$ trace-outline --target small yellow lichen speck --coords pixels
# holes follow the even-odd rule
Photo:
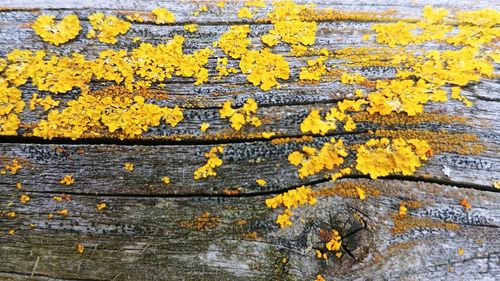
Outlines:
[[[75,180],[74,179],[72,175],[66,175],[60,180],[60,184],[64,185],[68,185],[68,186],[73,184]]]
[[[8,218],[15,218],[16,217],[16,213],[13,211],[9,211],[11,212],[7,212],[6,214]]]
[[[168,176],[163,176],[161,179],[164,184],[166,185],[170,184],[171,180]]]
[[[219,111],[221,118],[226,119],[224,118],[229,118],[230,124],[231,122],[231,127],[238,131],[246,124],[249,124],[255,127],[259,127],[261,124],[261,120],[255,115],[258,108],[258,106],[254,99],[248,98],[245,103],[241,108],[237,109],[233,109],[231,101],[226,101],[222,107]]]
[[[124,165],[124,169],[130,172],[132,172],[134,169],[134,164],[129,162],[126,162]]]
[[[201,133],[202,131],[203,133],[207,131],[207,130],[210,126],[210,124],[206,122],[203,122],[200,126]]]
[[[27,195],[24,194],[20,196],[20,202],[23,204],[25,204],[30,201],[30,197]]]
[[[70,213],[69,212],[67,209],[64,209],[57,211],[57,214],[64,216],[66,216]]]
[[[207,159],[207,163],[195,171],[193,176],[195,180],[205,179],[206,178],[210,176],[214,176],[218,175],[214,168],[220,167],[223,163],[222,159],[219,158],[218,153],[223,153],[223,148],[222,146],[218,146],[216,147],[212,147],[209,152],[205,153],[205,158]]]
[[[114,44],[117,42],[116,36],[127,33],[127,32],[132,25],[128,22],[120,19],[115,16],[111,15],[106,15],[102,13],[94,13],[88,17],[89,20],[92,27],[87,34],[87,38],[95,38],[97,37],[100,42]]]
[[[9,235],[13,236],[15,234],[15,230],[13,229],[9,229],[8,232]]]
[[[23,188],[22,187],[22,183],[21,182],[17,182],[16,184],[16,188],[19,189]]]
[[[326,281],[322,276],[321,274],[317,274],[317,275],[314,281]]]
[[[258,185],[262,187],[266,185],[267,184],[266,180],[262,179],[257,179],[256,182]]]
[[[54,16],[45,15],[41,15],[33,22],[32,27],[36,34],[42,38],[45,41],[57,46],[77,37],[81,29],[80,23],[76,15],[68,15],[63,18],[57,23]]]
[[[401,204],[399,207],[399,215],[403,216],[407,214],[407,207]]]
[[[175,23],[175,17],[173,13],[171,13],[168,9],[159,7],[154,9],[153,8],[152,12],[155,16],[155,23],[158,24],[166,24]]]
[[[76,245],[76,252],[79,254],[83,254],[85,249],[84,245],[80,243]]]
[[[98,210],[102,210],[106,208],[107,206],[108,205],[104,202],[99,202],[101,203],[96,204],[96,209]]]
[[[458,255],[461,256],[464,254],[464,250],[461,246],[457,251]]]

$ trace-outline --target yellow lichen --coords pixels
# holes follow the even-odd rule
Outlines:
[[[134,169],[134,164],[129,162],[126,162],[124,165],[124,169],[127,171],[132,172]]]
[[[289,65],[283,56],[271,53],[269,49],[265,48],[259,51],[249,51],[243,55],[239,65],[242,73],[247,74],[247,80],[255,86],[260,86],[261,90],[267,91],[273,87],[281,87],[277,80],[278,79],[282,79],[286,80],[289,79],[290,71]]]
[[[248,98],[245,103],[241,108],[237,109],[233,109],[231,101],[226,101],[222,107],[219,111],[221,118],[226,119],[224,118],[229,118],[230,124],[231,122],[231,127],[238,131],[246,124],[249,124],[258,128],[261,124],[261,120],[256,116],[256,112],[258,108],[258,106],[254,99]]]
[[[246,18],[250,19],[254,16],[253,15],[249,8],[245,7],[242,7],[238,12],[238,14],[237,14],[239,18]]]
[[[106,208],[107,206],[108,205],[104,202],[99,202],[101,203],[96,204],[96,209],[98,210],[102,210]]]
[[[219,39],[215,44],[217,46],[221,48],[226,54],[235,59],[240,57],[247,52],[247,48],[250,44],[250,39],[247,38],[251,28],[247,25],[237,25],[235,26],[231,26],[229,31],[225,32]]]
[[[186,24],[185,26],[184,24],[184,29],[187,31],[192,33],[197,31],[198,25],[196,24]]]
[[[266,185],[267,184],[266,180],[262,179],[257,179],[256,182],[258,185],[262,187]]]
[[[199,168],[195,171],[193,176],[195,180],[204,179],[210,176],[216,176],[217,174],[215,170],[215,168],[222,166],[223,162],[222,159],[219,158],[218,153],[223,153],[223,149],[224,150],[222,146],[218,146],[216,147],[212,147],[209,152],[205,153],[205,158],[207,159],[207,163]]]
[[[316,198],[314,197],[314,193],[310,187],[302,186],[297,188],[278,195],[272,198],[266,199],[266,203],[267,207],[275,209],[283,205],[284,209],[283,213],[278,215],[276,222],[282,229],[292,224],[290,218],[292,214],[291,208],[298,208],[299,206],[308,204],[311,205],[316,205]]]
[[[164,184],[166,185],[170,184],[171,180],[168,176],[163,176],[161,179]]]
[[[66,175],[60,180],[60,184],[64,185],[68,185],[68,186],[73,184],[75,180],[74,179],[72,175]]]
[[[45,41],[57,46],[58,45],[65,43],[77,37],[81,29],[80,23],[76,15],[68,15],[64,17],[57,23],[54,16],[45,15],[41,15],[35,20],[31,26],[37,35],[41,37]]]
[[[356,160],[356,169],[366,175],[370,175],[372,179],[396,173],[401,173],[404,175],[410,175],[414,173],[418,167],[422,165],[420,160],[427,160],[427,156],[432,153],[430,148],[426,141],[417,140],[415,139],[405,140],[400,138],[392,140],[384,138],[380,139],[371,139],[357,149]]]
[[[156,7],[158,8],[153,9],[152,12],[155,16],[155,22],[156,24],[160,24],[175,23],[175,18],[174,14],[169,11],[168,9],[164,8]]]
[[[161,120],[174,127],[183,119],[182,110],[177,107],[173,108],[163,107],[153,104],[145,103],[145,99],[141,96],[134,96],[133,98],[123,97],[105,97],[89,95],[82,95],[76,100],[69,101],[66,108],[61,111],[56,110],[50,111],[46,120],[41,120],[34,129],[32,135],[50,139],[57,137],[64,137],[74,139],[79,138],[85,134],[89,134],[93,136],[98,136],[102,134],[102,130],[106,130],[111,133],[120,132],[119,137],[122,139],[126,137],[134,138],[148,130],[149,126],[159,126]]]
[[[102,13],[94,13],[88,17],[89,20],[92,27],[87,34],[87,38],[95,38],[97,37],[100,42],[114,44],[117,42],[116,36],[122,34],[126,34],[131,26],[132,25],[128,22],[120,19],[115,16],[111,15],[106,15]]]
[[[308,60],[307,62],[307,66],[302,67],[300,70],[299,79],[304,80],[319,81],[322,75],[326,74],[326,66],[324,65],[324,61],[329,57],[323,56],[321,56],[314,60]]]
[[[210,126],[210,124],[206,122],[203,122],[200,126],[201,133],[202,132],[206,132],[207,130]]]
[[[301,151],[293,151],[288,157],[289,162],[293,165],[299,167],[298,174],[300,178],[302,178],[319,173],[323,170],[331,170],[339,166],[344,163],[344,159],[347,155],[347,151],[345,150],[342,139],[337,140],[333,137],[329,142],[325,143],[319,151],[315,148],[308,146],[303,146]]]
[[[24,195],[21,195],[19,199],[22,204],[25,204],[30,201],[30,197],[28,195],[22,194]]]

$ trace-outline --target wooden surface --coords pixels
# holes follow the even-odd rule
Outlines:
[[[164,125],[151,128],[139,138],[121,141],[111,134],[98,139],[69,140],[65,139],[44,140],[30,136],[30,126],[47,115],[40,110],[25,110],[20,116],[24,126],[17,137],[3,137],[0,146],[2,166],[17,158],[23,166],[16,175],[0,175],[0,280],[314,280],[319,273],[328,280],[497,280],[500,273],[500,194],[492,184],[500,179],[499,78],[484,79],[464,88],[462,93],[474,104],[470,109],[458,101],[425,105],[427,120],[405,117],[395,124],[375,120],[359,121],[355,132],[346,132],[341,128],[324,136],[301,133],[300,124],[312,108],[329,109],[339,100],[352,97],[353,87],[334,80],[306,86],[298,80],[298,70],[305,60],[291,56],[287,48],[279,46],[273,50],[287,57],[292,70],[292,77],[283,88],[265,92],[248,84],[244,75],[238,74],[195,87],[192,79],[174,78],[167,83],[163,95],[150,97],[156,104],[184,107],[184,120],[174,128]],[[227,3],[223,13],[213,8],[197,17],[190,15],[200,4],[215,5],[208,1],[92,1],[0,0],[0,57],[15,48],[44,49],[61,55],[77,50],[90,58],[110,46],[87,38],[81,33],[77,39],[57,48],[41,41],[28,26],[41,13],[62,16],[73,12],[83,21],[96,10],[121,14],[150,10],[158,6],[168,7],[176,16],[176,24],[163,26],[146,23],[134,24],[113,48],[132,48],[131,37],[139,36],[157,44],[178,33],[186,37],[185,52],[208,47],[227,30],[228,25],[245,22],[236,16],[242,2]],[[404,130],[431,131],[429,140],[437,153],[411,176],[394,175],[374,181],[358,172],[332,183],[321,174],[301,179],[287,158],[292,151],[301,149],[304,143],[318,148],[333,135],[352,145],[360,144],[377,135],[374,130]],[[318,8],[331,7],[338,10],[383,13],[391,9],[391,20],[419,18],[424,4],[442,6],[452,11],[495,7],[496,1],[420,1],[319,1]],[[277,212],[265,206],[265,199],[302,185],[310,185],[313,190],[335,187],[348,190],[336,196],[320,197],[316,205],[294,209],[293,226],[282,230],[275,223]],[[344,20],[318,22],[317,46],[333,50],[355,45],[377,46],[374,41],[362,42],[361,38],[377,20],[366,21]],[[237,133],[231,129],[227,120],[220,118],[218,109],[228,99],[240,107],[249,96],[259,103],[258,115],[265,120],[260,128],[246,127]],[[318,229],[337,228],[345,234],[361,228],[343,241],[353,256],[346,254],[340,259],[319,260],[313,250],[321,246]],[[223,144],[223,165],[217,169],[218,176],[199,181],[193,180],[193,171],[206,162],[204,155],[210,148]],[[369,79],[390,78],[396,73],[392,67],[352,67]],[[263,44],[259,39],[270,27],[270,23],[250,23],[252,44],[258,48]],[[403,220],[397,217],[400,202],[419,202]],[[351,194],[353,185],[362,186],[368,191],[364,201]],[[37,91],[32,85],[21,86],[26,102]],[[57,97],[63,104],[79,96],[78,90]],[[72,174],[76,182],[70,186],[59,185],[60,178]],[[184,32],[183,23],[198,22],[198,32]],[[218,49],[209,62],[210,76],[216,76],[215,68]],[[55,202],[52,197],[69,194],[72,201]],[[18,204],[21,193],[31,197],[29,204]],[[199,130],[201,121],[212,125],[205,134]],[[133,172],[122,169],[125,162],[135,163]],[[473,208],[466,210],[459,202],[465,197]],[[172,182],[166,187],[161,181],[162,176],[169,176]],[[271,139],[262,138],[261,132],[276,132]],[[84,244],[84,254],[75,251],[76,244]],[[103,83],[91,82],[92,89],[104,88]],[[98,211],[95,204],[106,202],[107,208]],[[256,179],[266,179],[264,188],[256,184]],[[16,211],[16,218],[7,218],[7,211]],[[68,216],[56,215],[62,209],[68,209]],[[312,137],[307,142],[297,141],[304,135]],[[268,6],[258,12],[263,16],[270,10]],[[278,140],[287,137],[296,139],[284,143]],[[22,190],[16,190],[16,182],[23,182]],[[353,164],[355,160],[351,153],[346,162]],[[8,229],[15,229],[15,235],[7,235]],[[431,116],[448,116],[448,121]],[[342,62],[331,60],[330,66]]]

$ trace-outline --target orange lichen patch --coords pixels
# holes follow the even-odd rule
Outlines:
[[[312,21],[304,20],[301,18],[300,13],[306,9],[312,7],[312,5],[299,5],[291,1],[277,1],[273,3],[273,10],[267,15],[269,20],[273,24],[273,28],[266,34],[262,36],[262,41],[269,46],[276,46],[280,41],[294,45],[300,44],[305,45],[311,45],[315,43],[316,35],[317,23]]]
[[[339,182],[336,182],[333,186],[329,187],[323,187],[313,192],[316,197],[327,197],[336,196],[352,198],[359,198],[359,194],[358,190],[362,190],[365,196],[369,196],[376,197],[380,196],[381,192],[378,189],[361,184],[356,183],[351,181],[343,181]]]
[[[413,201],[402,201],[404,202],[400,202],[400,206],[403,206],[409,208],[416,209],[421,208],[425,205],[429,204],[429,202]]]
[[[219,111],[220,115],[222,119],[228,118],[231,123],[231,127],[238,131],[246,124],[249,124],[255,127],[259,127],[262,123],[260,119],[256,116],[256,112],[258,108],[258,106],[254,99],[248,98],[242,107],[236,110],[232,108],[232,104],[231,101],[226,101],[222,107]]]
[[[134,164],[129,162],[126,162],[124,165],[124,169],[127,171],[132,172],[134,169]]]
[[[15,159],[12,159],[10,164],[7,164],[1,171],[0,169],[0,174],[5,174],[8,172],[12,175],[13,175],[17,174],[18,170],[23,167],[18,160],[14,158]]]
[[[307,66],[302,67],[300,71],[299,78],[299,79],[303,80],[314,81],[319,81],[322,75],[326,74],[327,70],[325,64],[324,66],[324,62],[329,58],[326,56],[321,56],[316,59],[312,60],[307,60]]]
[[[301,137],[294,137],[278,138],[271,140],[271,143],[274,144],[283,144],[292,142],[294,143],[298,143],[311,142],[315,139],[311,136],[303,136]]]
[[[471,209],[471,205],[466,198],[462,198],[460,201],[460,205],[464,207],[467,210]]]
[[[310,187],[302,186],[297,188],[275,196],[275,197],[266,199],[265,204],[270,208],[275,209],[281,206],[285,207],[283,213],[278,215],[276,222],[282,229],[292,224],[290,218],[292,214],[291,208],[297,208],[302,205],[316,205],[316,199],[314,193]]]
[[[16,217],[16,213],[14,211],[10,211],[6,213],[6,216],[9,218],[15,218]]]
[[[337,230],[333,229],[327,234],[324,234],[320,233],[320,236],[324,237],[325,236],[329,237],[328,241],[325,245],[325,247],[329,252],[334,253],[336,257],[340,258],[342,254],[341,252],[342,240],[340,234]],[[325,230],[320,230],[321,233],[321,231],[326,232]]]
[[[21,195],[19,199],[22,204],[25,204],[29,202],[30,201],[30,197],[28,195],[22,194],[24,195]]]
[[[127,137],[133,138],[140,135],[151,126],[159,126],[162,120],[174,127],[183,119],[182,110],[177,107],[173,108],[163,107],[153,104],[145,103],[145,99],[141,96],[136,96],[132,99],[126,97],[122,98],[118,97],[113,98],[89,95],[82,95],[76,100],[69,101],[67,107],[61,111],[56,110],[50,111],[47,120],[41,120],[39,124],[33,129],[33,135],[45,138],[51,139],[55,137],[64,137],[74,139],[78,139],[85,133],[89,133],[97,137],[100,135],[99,131],[107,129],[111,134],[118,130],[120,139]]]
[[[404,242],[400,242],[392,244],[387,247],[386,251],[388,255],[392,255],[397,252],[399,251],[412,249],[413,248],[418,244],[418,241],[406,241]]]
[[[12,236],[15,235],[15,230],[13,229],[9,229],[8,232],[8,234]]]
[[[83,254],[85,250],[85,248],[83,244],[80,243],[76,245],[76,252],[79,254]]]
[[[117,42],[116,36],[122,34],[126,34],[131,26],[132,25],[128,22],[120,19],[115,16],[111,15],[106,15],[102,13],[94,13],[88,17],[89,20],[92,27],[87,34],[87,38],[95,38],[97,37],[100,42],[114,44]]]
[[[241,234],[242,238],[253,239],[257,239],[258,237],[257,232],[255,231],[251,232],[243,233],[242,236]]]
[[[105,209],[107,206],[108,205],[104,202],[99,202],[101,203],[96,204],[96,209],[100,211],[101,210]]]
[[[373,180],[381,176],[386,176],[395,173],[401,173],[404,175],[410,175],[414,173],[418,167],[422,165],[420,160],[427,160],[427,156],[432,154],[432,150],[426,141],[411,139],[407,140],[399,138],[392,141],[386,138],[379,139],[372,139],[360,146],[357,150],[356,169],[366,175],[370,175]]]
[[[64,185],[68,185],[68,186],[73,184],[75,180],[74,179],[72,175],[66,175],[60,180],[60,184]]]
[[[466,155],[471,154],[480,154],[485,149],[481,141],[477,135],[469,133],[452,133],[445,130],[434,131],[424,130],[415,130],[410,129],[406,130],[375,130],[374,135],[381,137],[393,138],[414,139],[425,140],[429,145],[431,147],[434,154],[445,152],[457,153]]]
[[[450,223],[444,222],[429,218],[422,218],[406,216],[402,216],[398,214],[392,214],[391,217],[394,225],[391,229],[391,233],[394,235],[400,234],[412,229],[425,228],[438,228],[456,231],[460,229],[459,225],[454,223]]]
[[[16,189],[21,189],[22,187],[22,183],[21,182],[17,182],[16,185]]]
[[[173,23],[175,22],[175,18],[174,14],[169,11],[168,9],[164,8],[156,7],[158,8],[153,9],[152,12],[155,16],[155,23],[158,24],[162,24]]]
[[[190,221],[180,221],[179,224],[181,227],[194,229],[199,231],[203,231],[216,228],[220,222],[220,218],[216,216],[211,216],[209,212],[204,212],[203,214],[196,218]]]
[[[360,112],[353,114],[352,118],[356,122],[369,122],[382,125],[383,126],[398,125],[403,124],[408,125],[412,125],[426,123],[453,124],[457,123],[461,124],[465,124],[469,121],[467,117],[455,115],[449,115],[436,113],[432,113],[422,112],[417,115],[413,116],[409,116],[405,113],[399,113],[393,112],[388,115],[382,115],[377,113],[373,114],[366,112]]]
[[[45,41],[57,46],[77,37],[81,29],[80,23],[76,15],[68,15],[64,17],[57,23],[54,16],[45,15],[41,15],[35,20],[31,26],[37,35],[41,37]]]
[[[232,196],[237,195],[241,193],[241,188],[235,188],[231,189],[229,188],[224,188],[223,191],[224,194],[230,196]]]
[[[293,165],[299,167],[298,174],[300,178],[302,178],[319,173],[324,170],[331,170],[340,166],[344,161],[344,157],[346,157],[347,153],[343,145],[343,142],[340,138],[338,141],[333,138],[329,142],[325,143],[319,151],[315,148],[307,146],[303,146],[301,151],[293,151],[288,157],[289,162]]]
[[[246,225],[248,223],[247,220],[241,219],[239,219],[235,221],[235,224],[241,226]]]
[[[217,154],[219,153],[223,153],[223,149],[224,150],[222,146],[218,146],[216,147],[212,147],[209,152],[205,153],[205,158],[207,159],[207,163],[199,168],[195,171],[193,176],[195,180],[204,179],[210,176],[215,176],[218,174],[215,170],[215,168],[222,166],[223,162],[219,157]]]
[[[388,66],[393,67],[397,64],[394,60],[395,55],[401,55],[405,53],[402,49],[391,48],[371,47],[347,47],[341,49],[331,50],[331,57],[335,59],[340,61],[340,65],[344,66],[355,67]]]
[[[267,91],[276,86],[278,89],[280,86],[277,79],[289,80],[290,68],[288,63],[282,55],[274,54],[267,48],[260,50],[254,50],[246,52],[241,58],[239,65],[242,73],[247,74],[247,80],[255,86],[260,86],[261,90]]]
[[[248,52],[247,48],[250,44],[250,40],[247,37],[250,31],[249,25],[237,25],[235,26],[231,26],[229,30],[222,35],[217,42],[214,42],[214,47],[219,46],[224,52],[224,53],[235,59],[240,58],[244,54]]]

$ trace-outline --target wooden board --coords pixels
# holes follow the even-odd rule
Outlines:
[[[33,126],[49,114],[38,108],[32,112],[26,108],[20,115],[22,125],[19,136],[0,138],[0,169],[15,159],[23,166],[14,174],[0,175],[0,280],[314,280],[319,273],[327,280],[496,280],[500,274],[500,195],[493,183],[500,180],[499,65],[494,65],[496,76],[463,87],[462,94],[474,104],[470,108],[458,101],[426,104],[424,114],[414,117],[394,114],[390,117],[355,115],[357,130],[348,133],[340,126],[324,136],[301,132],[300,125],[312,108],[326,111],[345,98],[353,98],[355,86],[342,84],[336,76],[314,84],[306,84],[298,79],[298,72],[308,59],[291,56],[288,46],[279,45],[272,51],[285,56],[291,67],[291,79],[282,83],[283,88],[264,91],[249,84],[243,74],[236,74],[215,81],[217,57],[224,53],[218,48],[208,62],[210,81],[200,86],[193,86],[194,79],[175,77],[147,98],[150,103],[184,108],[184,120],[174,128],[164,124],[150,128],[139,137],[120,140],[116,134],[105,132],[98,138],[44,140],[31,136]],[[251,24],[250,40],[255,48],[262,47],[261,36],[272,27],[267,21],[255,22],[238,18],[236,14],[243,5],[242,1],[228,1],[223,9],[216,7],[214,1],[93,1],[0,0],[0,58],[16,48],[66,55],[76,51],[91,59],[107,48],[129,50],[140,45],[130,40],[138,35],[143,41],[156,44],[165,42],[177,34],[185,36],[184,51],[189,53],[211,45],[233,24]],[[431,143],[435,154],[410,176],[394,175],[373,181],[357,171],[336,182],[329,181],[327,171],[302,179],[286,158],[305,144],[318,148],[333,137],[343,139],[350,151],[344,166],[355,166],[355,148],[369,139],[384,136],[415,136]],[[316,47],[333,51],[353,46],[379,47],[375,40],[362,41],[373,23],[420,19],[423,6],[431,4],[454,11],[496,7],[496,1],[366,1],[296,1],[316,4],[318,9],[330,8],[347,13],[365,13],[372,16],[364,20],[351,18],[319,20]],[[42,14],[55,15],[58,19],[73,12],[88,27],[87,16],[97,11],[122,15],[149,11],[158,6],[166,7],[176,15],[176,24],[161,26],[150,23],[137,23],[112,46],[85,37],[86,26],[76,40],[58,47],[46,43],[33,33],[29,24]],[[267,208],[264,200],[303,185],[309,186],[318,194],[316,205],[293,209],[292,226],[282,230],[275,222],[280,211]],[[230,100],[239,108],[250,96],[260,105],[257,114],[264,124],[257,128],[246,126],[236,132],[218,112],[223,102]],[[326,63],[328,67],[358,72],[372,81],[393,77],[397,70],[390,66],[362,66],[335,57]],[[325,248],[319,231],[338,229],[343,237],[342,259],[331,257],[326,261],[316,257],[315,249]],[[193,172],[206,162],[204,154],[219,144],[224,147],[223,166],[216,168],[217,176],[201,180],[193,180]],[[80,95],[80,90],[52,96],[61,102],[59,109]],[[28,83],[20,88],[27,103],[38,90]],[[198,31],[190,34],[182,26],[187,23],[198,23]],[[75,183],[67,187],[59,182],[66,175],[73,175]],[[89,85],[92,90],[102,90],[108,83],[93,81]],[[196,17],[191,13],[204,3],[209,10]],[[398,216],[400,204],[408,204],[408,215]],[[263,18],[272,8],[259,9],[256,17]],[[355,187],[365,190],[367,198],[361,201]],[[211,123],[206,133],[200,130],[200,122]],[[428,43],[421,48],[453,48]],[[134,171],[124,170],[124,163],[134,163]],[[499,49],[497,40],[483,51]],[[21,194],[31,199],[26,205],[19,202]],[[459,204],[464,199],[472,205],[470,210]],[[258,186],[256,179],[266,179],[267,186]],[[107,207],[98,211],[95,205],[105,202]],[[75,250],[79,243],[86,249],[80,254]],[[165,175],[172,180],[167,186],[161,180]],[[262,132],[274,132],[275,136],[264,138]],[[333,196],[320,196],[327,188]],[[67,217],[57,213],[67,209]]]

